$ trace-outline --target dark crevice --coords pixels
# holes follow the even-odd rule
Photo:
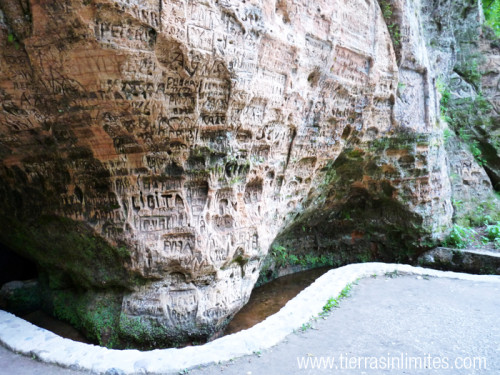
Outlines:
[[[0,242],[0,286],[10,281],[20,281],[38,278],[38,273],[36,264],[32,261],[25,258],[19,255]]]
[[[487,165],[483,166],[483,167],[485,171],[488,176],[493,188],[496,192],[500,192],[500,180],[499,176],[494,173]]]
[[[288,149],[286,162],[285,165],[283,172],[283,174],[286,170],[289,164],[293,147],[294,145],[294,141],[297,134],[297,130],[295,129],[294,128],[291,137],[291,139],[289,145],[290,145]]]

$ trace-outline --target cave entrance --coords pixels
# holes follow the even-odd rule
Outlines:
[[[36,279],[38,277],[38,273],[36,263],[21,256],[13,251],[4,244],[0,243],[0,287],[10,281],[20,281],[32,279]]]
[[[44,299],[43,288],[39,286],[38,281],[30,281],[39,277],[38,270],[36,263],[28,259],[21,256],[5,245],[0,242],[0,309],[10,312],[35,325],[53,332],[60,336],[76,341],[83,342],[89,344],[96,344],[86,339],[85,336],[78,331],[72,326],[51,316],[46,309],[52,310]],[[19,283],[4,284],[18,280]]]

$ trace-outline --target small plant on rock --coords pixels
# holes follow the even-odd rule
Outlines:
[[[323,307],[323,312],[326,313],[330,312],[334,307],[338,307],[339,302],[338,301],[338,300],[332,297],[330,298],[329,298],[327,302]]]
[[[447,238],[444,242],[444,246],[456,247],[454,248],[462,249],[470,245],[474,240],[477,233],[472,228],[468,227],[463,227],[459,225],[455,224],[452,229],[452,230]]]
[[[329,315],[329,314],[333,309],[334,308],[339,307],[339,302],[340,300],[349,296],[352,288],[353,283],[348,283],[344,288],[337,297],[337,298],[332,297],[328,299],[327,303],[323,306],[323,311],[318,315],[321,317],[325,317]]]
[[[500,222],[498,222],[494,225],[488,225],[486,228],[486,232],[488,239],[492,241],[496,241],[500,239]]]

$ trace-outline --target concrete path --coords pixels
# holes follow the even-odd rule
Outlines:
[[[315,321],[312,329],[289,335],[285,342],[258,355],[244,357],[227,364],[210,366],[188,372],[193,375],[232,374],[345,374],[359,375],[392,374],[417,374],[456,375],[467,374],[500,375],[500,285],[459,280],[441,279],[406,276],[393,278],[383,277],[363,279],[352,289],[351,296],[341,302],[339,307],[325,320]],[[311,369],[313,363],[321,364],[322,356],[324,364],[329,358],[328,369]],[[383,357],[388,364],[387,357],[394,358],[392,367],[384,366]],[[456,369],[472,364],[471,369]],[[487,369],[478,369],[485,361]],[[473,357],[477,357],[475,369]],[[309,361],[307,370],[304,361]],[[300,370],[299,361],[304,365]],[[423,367],[418,366],[421,359]]]
[[[215,364],[190,370],[188,374],[357,374],[437,374],[441,375],[452,374],[500,374],[500,283],[445,279],[422,276],[379,277],[362,279],[352,290],[351,296],[343,300],[327,319],[319,319],[303,332],[291,333],[285,341],[268,350],[221,364]],[[41,374],[68,375],[87,374],[41,363],[0,348],[0,374],[36,375]],[[310,367],[319,364],[321,369]]]

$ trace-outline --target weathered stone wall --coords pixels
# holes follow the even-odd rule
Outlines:
[[[436,83],[441,68],[450,66],[450,51],[430,48],[423,26],[434,5],[411,1],[378,2],[374,0],[295,1],[99,0],[3,0],[0,4],[0,204],[1,241],[39,263],[50,291],[47,299],[55,314],[82,325],[89,335],[108,345],[130,342],[141,345],[164,345],[212,336],[247,301],[269,247],[276,237],[300,253],[312,249],[333,255],[339,265],[352,260],[383,259],[409,260],[430,241],[438,240],[451,224],[451,194]]]
[[[301,202],[325,175],[325,166],[342,152],[349,134],[369,127],[386,133],[392,126],[388,109],[396,91],[397,71],[388,33],[376,2],[363,0],[346,4],[339,2],[262,4],[258,2],[134,1],[39,1],[26,4],[10,1],[3,6],[2,61],[2,187],[6,201],[2,215],[7,226],[14,228],[2,234],[4,241],[20,248],[36,233],[35,243],[23,251],[49,269],[49,280],[58,269],[69,276],[73,284],[101,288],[111,285],[125,288],[119,323],[125,332],[144,330],[131,336],[139,341],[164,336],[206,336],[217,329],[246,302],[259,273],[259,265],[275,235],[301,210]],[[81,233],[81,245],[71,248],[72,239],[61,239],[66,250],[52,249],[42,239],[52,236],[63,217],[64,229]],[[88,238],[92,229],[119,250],[100,243],[89,251]],[[61,253],[71,259],[85,258],[81,266],[90,273],[56,260]],[[103,252],[108,263],[104,267],[91,256]],[[101,268],[106,275],[110,268],[109,277],[93,277],[92,271]]]
[[[433,11],[426,11],[424,21],[432,65],[437,73],[436,86],[441,98],[441,121],[447,122],[444,135],[454,207],[454,221],[462,225],[478,225],[487,217],[498,220],[500,216],[500,204],[492,192],[499,189],[500,143],[498,113],[498,82],[499,78],[498,51],[498,39],[490,29],[481,26],[482,18],[481,2],[474,0],[451,0],[437,4],[431,1],[424,2],[426,8]]]
[[[392,99],[371,112],[364,111],[363,126],[351,135],[341,154],[328,168],[327,183],[320,185],[293,224],[280,233],[274,246],[283,247],[299,254],[299,261],[311,259],[334,265],[342,265],[350,262],[374,260],[395,260],[407,262],[415,261],[421,251],[439,241],[451,221],[452,209],[450,202],[451,192],[443,130],[446,125],[440,120],[439,93],[436,88],[436,82],[441,74],[448,74],[448,66],[452,64],[452,54],[438,57],[441,52],[430,46],[428,30],[423,27],[435,7],[418,2],[398,0],[394,1],[379,1],[395,52],[398,67]],[[369,126],[380,115],[385,116],[385,120]]]

